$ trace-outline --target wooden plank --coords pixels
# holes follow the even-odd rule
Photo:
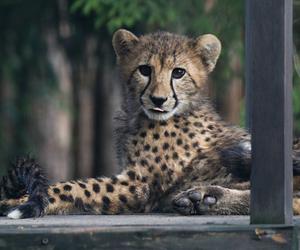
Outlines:
[[[299,243],[299,237],[298,233],[300,222],[300,217],[295,217],[294,226],[274,225],[249,225],[249,216],[179,216],[172,214],[156,214],[154,215],[126,215],[104,216],[95,215],[79,216],[47,216],[42,218],[19,220],[9,220],[5,218],[0,218],[0,249],[111,249],[199,249],[298,249]]]
[[[260,238],[253,231],[211,232],[183,231],[174,232],[170,231],[159,230],[147,231],[127,232],[119,233],[113,232],[91,233],[69,234],[54,234],[44,235],[40,234],[30,235],[0,235],[0,249],[61,249],[65,250],[84,249],[104,249],[111,250],[118,249],[127,250],[134,249],[141,250],[139,249],[176,250],[193,250],[199,249],[203,250],[216,249],[251,249],[255,250],[260,249],[270,250],[283,249],[297,249],[293,239],[292,230],[280,230],[275,233],[280,236]]]
[[[251,183],[251,224],[265,223],[274,224],[279,223],[288,224],[292,223],[292,160],[291,156],[292,136],[292,100],[291,96],[292,90],[292,0],[246,0],[246,71],[247,97],[250,110],[250,120],[252,136],[252,152],[253,157]]]

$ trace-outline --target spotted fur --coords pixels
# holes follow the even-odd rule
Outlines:
[[[224,122],[215,111],[206,96],[207,78],[214,68],[221,51],[221,42],[214,35],[203,35],[196,38],[190,38],[165,32],[160,32],[138,37],[126,30],[118,30],[113,37],[113,44],[117,57],[123,83],[124,103],[122,112],[117,118],[119,126],[116,130],[117,148],[119,163],[124,170],[118,175],[110,177],[93,178],[57,183],[44,190],[44,182],[38,182],[34,189],[30,189],[33,178],[32,172],[27,173],[26,181],[18,188],[7,188],[5,199],[0,204],[4,210],[15,207],[8,215],[12,218],[20,218],[41,215],[35,211],[36,206],[29,206],[34,197],[42,197],[48,201],[39,207],[46,214],[92,213],[97,214],[116,214],[159,211],[178,212],[184,214],[247,214],[249,210],[249,180],[251,169],[251,156],[250,135],[243,129],[231,126]],[[299,148],[295,142],[294,163],[294,174],[299,172]],[[295,212],[300,211],[299,203],[295,198],[294,203]],[[29,196],[24,196],[27,190],[43,190],[36,192],[29,192]],[[43,178],[37,174],[38,180]],[[15,182],[13,177],[10,182]]]

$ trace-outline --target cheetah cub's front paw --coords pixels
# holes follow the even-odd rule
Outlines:
[[[187,190],[182,192],[175,196],[172,202],[173,209],[179,213],[183,215],[212,214],[216,214],[217,212],[215,208],[217,204],[219,199],[223,196],[223,188],[216,186],[207,186],[203,187],[198,187]]]

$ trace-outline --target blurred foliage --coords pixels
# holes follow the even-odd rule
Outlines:
[[[136,0],[125,0],[121,1],[109,0],[76,0],[72,6],[72,11],[81,11],[86,15],[94,18],[96,28],[104,27],[111,33],[119,28],[127,28],[140,31],[143,33],[160,29],[194,35],[210,32],[214,33],[222,40],[223,50],[214,78],[218,89],[216,95],[216,101],[217,107],[222,97],[226,84],[232,77],[233,73],[229,66],[230,56],[230,49],[234,49],[236,53],[240,56],[242,63],[244,60],[244,43],[243,39],[244,35],[244,1],[228,0],[208,0],[204,1],[192,0],[180,1],[182,0],[154,0],[150,1]],[[294,116],[295,119],[294,124],[296,134],[300,135],[300,64],[298,59],[298,67],[295,61],[295,67],[299,68],[294,75],[294,89],[293,94]],[[300,49],[300,0],[294,0],[294,16],[295,30],[294,34],[295,40],[295,47]],[[240,125],[245,126],[245,110],[243,101],[242,103]],[[244,71],[242,66],[240,72],[242,77]],[[295,58],[298,58],[298,53],[295,50]]]
[[[47,0],[48,1],[32,0],[30,2],[23,0],[1,0],[0,5],[0,116],[2,120],[0,124],[0,175],[2,165],[4,166],[15,157],[29,153],[33,155],[38,155],[39,147],[35,141],[36,137],[34,113],[34,108],[38,103],[47,105],[59,95],[57,76],[49,64],[47,52],[46,35],[49,30],[56,34],[58,29],[60,17],[58,11],[58,6],[57,1]],[[73,33],[72,39],[63,37],[58,35],[59,41],[65,48],[67,53],[73,60],[81,53],[76,53],[80,48],[81,41],[89,31],[96,33],[93,28],[93,23],[87,18],[83,18],[82,14],[73,14],[71,18]],[[64,105],[63,102],[56,105]]]
[[[76,0],[72,6],[72,11],[80,10],[86,15],[95,17],[95,25],[97,28],[104,26],[111,32],[121,27],[133,28],[138,27],[144,30],[169,29],[167,30],[177,31],[181,29],[185,31],[198,32],[210,32],[213,26],[215,32],[221,31],[220,27],[227,27],[227,31],[231,31],[235,32],[241,28],[230,29],[240,25],[243,20],[243,1],[225,0],[221,1],[211,0],[204,1],[190,0],[185,1],[177,0],[155,0],[151,1],[135,0],[124,0],[120,1],[110,0]]]

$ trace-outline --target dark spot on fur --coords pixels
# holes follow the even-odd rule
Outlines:
[[[181,145],[183,142],[181,138],[178,138],[176,142],[178,144],[176,145]]]
[[[106,186],[107,193],[108,192],[114,192],[114,188],[111,184],[107,183]]]
[[[59,196],[59,197],[62,201],[67,202],[73,202],[73,197],[71,195],[67,196],[67,195],[62,194],[60,195]]]
[[[215,129],[214,128],[214,126],[212,125],[208,125],[207,128],[211,130]]]
[[[203,127],[202,123],[200,122],[194,122],[194,125],[197,127]]]
[[[99,184],[94,183],[93,186],[93,190],[95,193],[99,193],[100,192],[100,188]]]
[[[164,134],[165,137],[169,137],[170,135],[168,131],[165,131]]]
[[[68,191],[72,190],[72,186],[67,184],[68,185],[64,185],[63,189],[66,191]]]
[[[158,133],[154,133],[153,136],[154,139],[157,140],[160,138],[160,137]]]
[[[121,194],[119,196],[119,200],[124,203],[128,203],[126,202],[128,201],[126,196]]]
[[[174,173],[175,172],[171,169],[169,169],[168,172],[168,176],[171,177]]]
[[[156,146],[152,148],[152,152],[155,153],[159,152],[158,151],[158,148]]]
[[[128,182],[124,181],[120,182],[120,184],[124,186],[128,186],[129,185]]]
[[[205,139],[206,142],[209,142],[210,140],[209,136],[208,138],[207,136]]]
[[[183,163],[185,162],[181,160],[179,163],[182,167],[186,164]]]
[[[167,165],[165,163],[161,165],[161,170],[164,171],[167,169]]]
[[[200,130],[202,131],[199,133],[204,134],[206,133],[206,130]]]
[[[84,204],[81,198],[75,198],[74,206],[78,209],[81,210],[85,211],[84,210]]]
[[[166,160],[170,160],[168,159],[170,158],[168,154],[167,154],[164,156]]]
[[[151,173],[153,170],[154,168],[155,167],[151,165],[148,169],[149,172]]]
[[[189,129],[188,127],[184,127],[183,129],[182,127],[182,131],[185,133],[186,133],[190,130]]]
[[[185,152],[185,154],[188,158],[189,157],[191,156],[190,152]]]
[[[151,145],[147,144],[144,146],[144,149],[145,151],[149,151],[151,147],[149,146]]]
[[[147,160],[145,159],[141,159],[140,164],[143,166],[148,166],[149,165]]]
[[[161,157],[160,156],[156,156],[158,157],[155,157],[155,162],[158,163],[161,161]]]
[[[136,146],[137,144],[137,140],[132,140],[132,144]]]
[[[140,151],[136,151],[135,154],[136,157],[139,157],[140,155]]]
[[[53,202],[54,204],[56,200],[54,199],[56,198],[51,197],[49,198],[49,202],[53,204]]]
[[[184,147],[185,150],[189,150],[190,148],[188,144],[187,143]]]
[[[152,123],[149,123],[148,127],[149,129],[153,129],[155,126],[155,124],[151,122]]]
[[[171,137],[176,137],[176,132],[172,131],[171,133]]]
[[[86,185],[82,183],[79,182],[78,185],[83,189],[87,188],[86,187]]]
[[[147,176],[143,176],[141,181],[144,183],[146,183],[148,179],[148,177]]]
[[[163,149],[166,150],[169,148],[169,143],[165,142],[163,145]]]
[[[134,186],[130,186],[129,188],[129,192],[133,194],[135,193],[136,189],[136,187]]]
[[[59,194],[60,193],[60,189],[57,188],[53,188],[53,191],[55,194]]]
[[[174,152],[172,156],[173,159],[176,160],[178,159],[178,153],[176,152]]]
[[[85,196],[89,198],[91,195],[91,193],[87,190],[84,191]]]
[[[135,180],[136,176],[135,172],[133,171],[128,171],[127,174],[131,181],[132,179],[132,181]]]
[[[195,142],[191,145],[195,148],[197,148],[199,145],[199,143],[197,142]]]
[[[190,134],[189,132],[189,136],[188,134],[189,138],[193,139],[195,137],[195,133],[191,132]]]
[[[140,133],[140,137],[145,138],[147,134],[145,131]]]
[[[103,204],[103,208],[104,210],[108,210],[111,202],[109,198],[107,196],[103,196],[102,199]]]
[[[189,172],[190,172],[194,169],[190,166],[187,167],[182,170],[186,173]]]
[[[118,182],[118,178],[116,176],[112,176],[114,177],[111,177],[112,184],[116,184]]]
[[[167,124],[167,122],[165,121],[160,121],[160,125],[162,126],[166,126]]]

